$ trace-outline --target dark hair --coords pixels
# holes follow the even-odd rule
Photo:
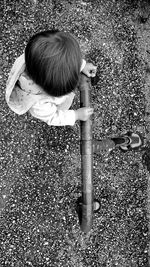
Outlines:
[[[26,71],[30,78],[32,78],[35,83],[42,87],[45,92],[52,96],[62,96],[67,94],[73,91],[76,87],[78,83],[81,65],[81,53],[80,48],[78,43],[73,36],[66,32],[60,32],[56,30],[54,31],[45,31],[35,34],[29,41],[25,49],[25,55]]]

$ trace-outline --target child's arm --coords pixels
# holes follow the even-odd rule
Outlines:
[[[76,120],[80,120],[84,121],[88,120],[88,119],[93,113],[93,108],[87,107],[81,107],[83,108],[79,108],[79,109],[75,111]]]
[[[44,99],[42,100],[32,106],[29,111],[33,117],[35,117],[45,122],[49,125],[58,126],[62,126],[69,125],[73,126],[77,120],[81,120],[86,121],[93,112],[93,109],[89,108],[81,108],[75,111],[73,110],[63,110],[57,109],[57,106],[49,101]]]
[[[83,59],[82,58],[82,62],[80,70],[82,72],[86,65],[87,64],[85,60]]]

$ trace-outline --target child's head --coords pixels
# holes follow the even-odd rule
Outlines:
[[[36,83],[44,89],[49,95],[59,97],[67,94],[73,91],[76,87],[78,83],[81,65],[81,53],[80,48],[78,43],[69,33],[56,31],[45,31],[37,34],[32,37],[29,41],[26,47],[25,52],[25,57],[26,69],[29,76]]]

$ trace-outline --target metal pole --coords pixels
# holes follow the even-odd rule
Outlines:
[[[80,146],[81,156],[81,165],[82,187],[82,196],[81,200],[82,202],[80,206],[80,219],[79,217],[80,222],[81,230],[86,233],[89,232],[92,226],[93,216],[93,185],[92,181],[93,167],[93,161],[92,140],[92,121],[90,117],[87,121],[81,121],[81,138],[80,142],[81,142]],[[79,84],[80,92],[80,107],[89,107],[90,105],[90,97],[91,83],[90,78],[89,78],[83,74],[81,74],[80,85]]]

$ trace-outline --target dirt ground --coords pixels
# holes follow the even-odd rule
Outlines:
[[[149,1],[113,0],[77,1],[43,0],[3,0],[0,11],[3,15],[2,26],[2,41],[0,41],[1,65],[0,79],[1,83],[0,98],[0,221],[0,267],[41,267],[45,266],[58,267],[148,267],[148,252],[149,248],[148,239],[150,216],[150,86],[150,6]],[[117,136],[131,130],[142,134],[143,144],[139,150],[124,153],[117,149],[113,150],[109,155],[94,155],[93,175],[94,195],[101,203],[101,210],[93,217],[93,226],[90,232],[86,235],[81,231],[77,214],[75,208],[76,201],[81,194],[80,139],[80,125],[60,127],[51,127],[27,114],[19,116],[11,111],[8,107],[5,100],[5,91],[7,78],[12,65],[17,56],[23,53],[26,44],[30,36],[39,31],[54,28],[70,32],[76,37],[80,44],[83,56],[88,61],[98,65],[97,78],[93,83],[91,95],[91,104],[94,108],[93,123],[93,138],[100,139]],[[79,93],[77,93],[72,108],[76,110],[79,106]]]

